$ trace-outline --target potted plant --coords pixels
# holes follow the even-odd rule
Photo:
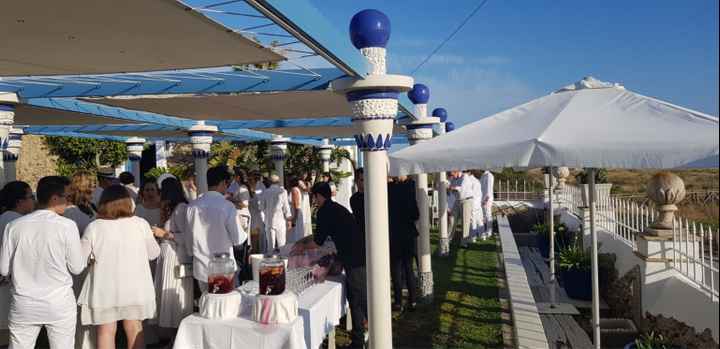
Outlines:
[[[608,196],[612,187],[612,184],[608,183],[608,173],[606,169],[598,169],[595,173],[596,192],[597,196],[596,198],[602,196]],[[581,187],[583,206],[588,207],[589,205],[589,180],[588,173],[584,170],[580,172],[575,176],[577,184]]]
[[[536,241],[537,247],[544,258],[548,258],[550,248],[549,244],[550,238],[550,232],[548,226],[544,224],[537,224],[533,226],[533,232],[535,232],[537,240]],[[572,242],[574,233],[568,229],[568,228],[564,223],[556,224],[554,230],[555,234],[556,252],[560,248],[568,245]]]
[[[674,345],[668,341],[661,335],[656,335],[653,331],[649,334],[643,335],[639,338],[634,341],[629,343],[625,345],[624,349],[679,349],[683,347]]]
[[[560,250],[558,261],[560,272],[560,276],[563,281],[564,287],[569,297],[582,300],[592,300],[591,279],[591,257],[589,249],[583,249],[577,240]]]

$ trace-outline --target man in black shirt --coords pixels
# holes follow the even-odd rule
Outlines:
[[[293,253],[301,253],[306,249],[312,249],[324,244],[328,237],[332,239],[336,247],[338,257],[342,263],[346,274],[345,284],[353,325],[352,336],[352,348],[364,348],[364,324],[367,318],[367,301],[365,255],[365,234],[358,224],[354,216],[344,207],[331,199],[331,190],[329,184],[325,182],[315,183],[311,191],[313,200],[318,208],[315,221],[315,232],[311,239],[308,238],[298,241],[293,249]]]

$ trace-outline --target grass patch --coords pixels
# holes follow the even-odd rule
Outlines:
[[[494,348],[503,347],[501,314],[502,310],[498,294],[496,265],[498,256],[498,248],[494,239],[473,244],[464,249],[452,245],[450,256],[442,258],[433,253],[432,262],[435,298],[432,304],[419,304],[415,312],[395,313],[393,317],[393,342],[395,348]],[[336,340],[338,344],[347,343],[349,335],[342,328],[338,328]],[[432,238],[433,252],[436,250],[438,241],[437,233],[433,231]]]

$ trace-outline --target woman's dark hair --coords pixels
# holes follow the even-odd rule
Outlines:
[[[20,201],[29,198],[28,193],[32,195],[31,191],[31,187],[26,182],[20,181],[13,181],[5,184],[5,185],[0,191],[0,213],[10,210],[14,210],[17,206]]]
[[[160,194],[161,200],[161,221],[164,223],[171,217],[174,210],[181,203],[188,203],[186,198],[184,192],[181,182],[175,178],[169,177],[162,181]]]
[[[291,176],[288,180],[288,187],[291,188],[298,186],[299,186],[300,178],[297,176]]]
[[[153,180],[148,180],[144,182],[143,182],[140,189],[139,190],[138,195],[140,200],[138,201],[143,202],[144,198],[144,192],[146,188],[146,187],[151,185],[155,187],[157,191],[158,189],[159,191],[158,184]]]
[[[133,205],[128,189],[121,185],[112,185],[105,189],[104,189],[100,198],[98,212],[98,218],[112,220],[122,218],[134,216]]]

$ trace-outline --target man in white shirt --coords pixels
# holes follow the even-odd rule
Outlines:
[[[467,244],[467,241],[470,237],[472,227],[474,186],[474,181],[470,174],[459,171],[452,171],[451,176],[452,180],[450,189],[456,191],[455,212],[456,217],[462,216],[462,233],[461,244],[464,248]]]
[[[247,240],[247,233],[243,230],[234,205],[224,198],[230,181],[230,174],[225,166],[219,166],[208,169],[207,174],[208,191],[189,204],[187,212],[189,230],[192,234],[187,244],[189,254],[193,256],[193,275],[202,291],[207,291],[209,262],[216,253],[228,253],[233,256],[233,246],[239,246]]]
[[[292,217],[287,191],[280,185],[280,179],[278,175],[274,174],[270,176],[270,187],[265,190],[260,199],[260,209],[264,212],[265,220],[265,228],[266,252],[270,252],[277,248],[280,248],[286,244],[286,236],[289,223]]]
[[[79,275],[87,265],[81,247],[78,229],[73,221],[62,216],[68,204],[66,190],[69,184],[67,178],[56,176],[43,177],[39,182],[37,190],[38,210],[15,220],[6,226],[4,239],[0,251],[0,274],[11,278],[12,282],[10,316],[9,314],[10,348],[18,349],[34,349],[37,337],[42,327],[46,328],[51,348],[74,348],[77,305],[72,287],[73,283],[72,274]]]
[[[241,222],[241,226],[245,232],[250,232],[250,219],[251,217],[249,208],[250,194],[249,190],[246,184],[247,182],[247,176],[244,170],[235,166],[234,171],[235,178],[227,190],[226,197],[235,205]]]
[[[484,231],[484,235],[486,238],[492,235],[493,224],[492,215],[492,209],[494,197],[494,176],[489,170],[485,170],[482,175],[480,179],[483,195],[482,207],[484,216],[485,227]]]
[[[478,176],[471,172],[469,175],[472,181],[473,203],[472,217],[471,232],[471,241],[475,242],[478,237],[484,240],[484,219],[482,205],[484,197],[481,184]]]

